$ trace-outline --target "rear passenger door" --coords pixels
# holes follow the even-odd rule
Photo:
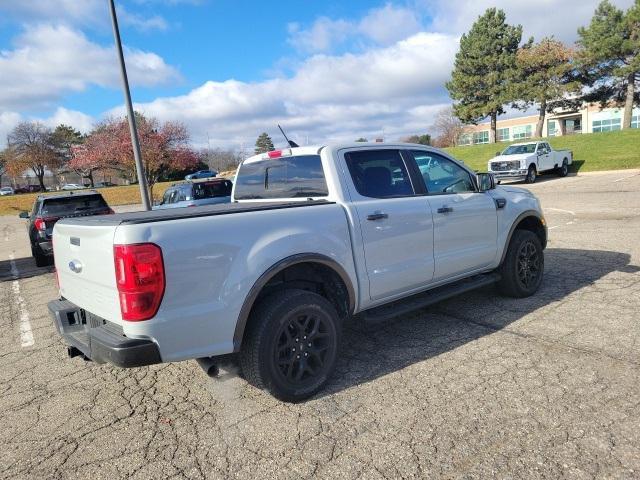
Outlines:
[[[486,193],[478,192],[474,181],[470,172],[452,160],[432,151],[412,150],[411,152],[417,164],[428,195],[428,199],[433,216],[434,236],[434,258],[435,264],[434,281],[439,281],[458,276],[481,269],[494,263],[497,253],[497,218],[496,205],[492,197]]]
[[[346,152],[344,156],[351,182],[347,182],[361,229],[370,299],[377,300],[422,287],[432,281],[434,268],[433,257],[433,224],[428,199],[415,193],[406,160],[398,149],[359,149]]]

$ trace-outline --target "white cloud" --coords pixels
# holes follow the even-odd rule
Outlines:
[[[119,23],[130,26],[143,32],[147,32],[153,30],[166,31],[169,27],[168,23],[161,15],[152,15],[150,16],[138,14],[130,11],[122,5],[118,5],[117,12]]]
[[[379,136],[383,128],[389,137],[394,139],[406,134],[424,132],[432,122],[434,112],[448,101],[442,87],[449,74],[458,39],[448,35],[421,33],[387,47],[378,48],[359,54],[347,54],[338,56],[316,55],[303,62],[292,76],[251,83],[230,80],[223,82],[210,81],[182,96],[159,98],[151,102],[136,105],[136,109],[164,120],[181,120],[187,124],[196,143],[203,143],[208,134],[216,144],[228,145],[253,142],[260,131],[274,129],[277,122],[283,123],[292,135],[302,141],[307,135],[318,142],[330,139],[354,139],[360,136]],[[120,108],[109,113],[123,114]]]
[[[83,33],[66,26],[39,25],[27,28],[15,41],[15,49],[0,51],[0,109],[18,109],[23,110],[50,105],[59,100],[63,94],[70,92],[81,92],[91,85],[98,85],[104,87],[118,87],[119,81],[116,55],[113,47],[104,47],[89,40]],[[150,86],[165,83],[178,77],[176,70],[165,63],[163,59],[154,53],[133,49],[127,49],[125,54],[130,81],[135,85]]]
[[[430,12],[433,17],[432,30],[460,34],[468,31],[473,23],[487,8],[495,7],[505,10],[508,24],[522,24],[524,40],[532,35],[537,39],[553,35],[558,39],[572,43],[577,39],[577,30],[579,26],[583,26],[588,24],[599,2],[594,0],[590,1],[578,0],[539,0],[534,2],[526,1],[498,0],[422,0],[423,7]],[[634,0],[612,0],[614,4],[620,8],[626,9],[632,4]]]
[[[92,128],[95,122],[95,120],[91,116],[79,111],[72,110],[62,107],[58,107],[50,117],[43,119],[38,119],[43,123],[49,127],[54,128],[59,125],[63,124],[71,126],[83,133],[88,133]]]
[[[313,53],[330,51],[336,46],[342,44],[350,39],[355,40],[371,41],[379,45],[390,45],[419,31],[422,25],[415,10],[387,3],[382,7],[372,9],[360,20],[331,19],[327,17],[318,17],[310,27],[305,29],[298,23],[289,23],[288,28],[288,42],[300,51]]]
[[[22,116],[16,112],[6,111],[4,112],[0,112],[0,148],[7,143],[6,142],[7,136],[14,126],[18,124],[22,120]]]

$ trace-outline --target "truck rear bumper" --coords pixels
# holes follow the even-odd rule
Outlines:
[[[62,299],[49,302],[48,307],[58,332],[69,346],[76,349],[87,358],[98,363],[104,363],[108,362],[116,366],[124,368],[144,366],[162,362],[157,344],[148,339],[128,338],[114,325],[81,309],[71,302]]]

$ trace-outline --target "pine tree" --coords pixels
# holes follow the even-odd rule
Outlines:
[[[599,4],[588,27],[578,28],[579,39],[578,44],[580,48],[578,59],[580,79],[587,88],[583,100],[589,102],[599,102],[603,107],[612,101],[624,104],[622,128],[630,128],[632,115],[633,105],[640,101],[637,85],[640,80],[640,0],[636,0],[626,13],[612,5],[608,0],[604,0]]]
[[[522,35],[522,27],[508,25],[505,21],[505,12],[491,7],[474,23],[470,31],[461,37],[459,50],[456,55],[452,79],[446,85],[454,102],[454,111],[457,117],[465,123],[476,123],[488,116],[491,121],[490,142],[496,142],[496,124],[498,115],[504,113],[504,105],[514,100],[511,85],[516,75],[516,54]]]
[[[560,41],[546,37],[535,45],[532,39],[517,52],[518,81],[513,84],[513,96],[518,99],[516,106],[522,109],[527,109],[533,104],[538,105],[539,115],[535,136],[541,138],[546,114],[553,109],[557,101],[561,101],[567,93],[579,90],[579,82],[566,80],[573,68],[571,62],[574,55],[573,50],[567,47]]]
[[[271,137],[265,132],[262,132],[258,137],[256,141],[254,151],[256,155],[259,154],[275,150]]]

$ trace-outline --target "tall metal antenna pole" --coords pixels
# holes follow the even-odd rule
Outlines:
[[[151,210],[151,205],[149,200],[147,182],[143,166],[140,146],[137,131],[135,118],[130,93],[123,52],[115,8],[114,0],[109,0],[110,11],[116,48],[118,56],[123,89],[133,149],[140,192],[143,208],[147,211]]]

